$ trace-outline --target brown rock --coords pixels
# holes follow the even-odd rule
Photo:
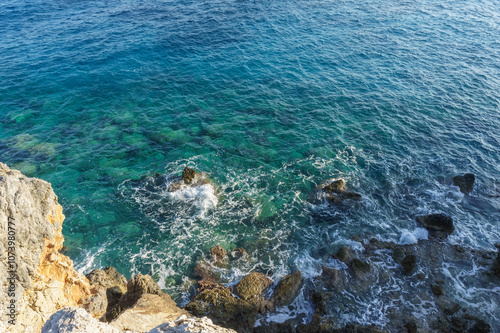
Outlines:
[[[281,279],[275,289],[272,297],[272,301],[275,306],[285,306],[290,304],[298,295],[301,289],[303,283],[303,279],[301,271],[297,271],[292,274],[286,276]]]
[[[272,284],[272,280],[265,276],[263,273],[253,272],[242,279],[235,287],[234,291],[236,295],[245,300],[248,300],[255,297],[261,297],[266,289]]]
[[[210,251],[210,254],[211,260],[215,265],[220,267],[226,265],[228,260],[228,256],[226,250],[219,245],[215,245],[217,246],[212,247]]]
[[[185,167],[182,174],[182,180],[187,184],[191,184],[196,175],[196,171],[195,170],[188,167]]]

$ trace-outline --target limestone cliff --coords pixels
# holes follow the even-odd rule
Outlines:
[[[87,278],[74,270],[73,263],[70,259],[59,252],[63,245],[62,225],[64,217],[56,196],[50,184],[42,180],[26,177],[18,171],[9,169],[5,164],[0,163],[0,305],[0,320],[8,332],[40,332],[45,321],[56,311],[69,306],[79,306],[90,294],[90,286]],[[15,325],[11,324],[15,319]]]

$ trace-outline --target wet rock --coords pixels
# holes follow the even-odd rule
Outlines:
[[[444,294],[444,290],[442,285],[440,284],[433,284],[431,287],[432,292],[436,295],[442,295]]]
[[[393,251],[392,257],[395,262],[401,264],[406,254],[405,253],[404,249],[401,247],[395,247]]]
[[[449,298],[445,296],[439,296],[437,302],[436,302],[441,311],[445,313],[447,315],[453,315],[461,309],[460,305],[454,302]]]
[[[356,258],[352,259],[351,265],[355,275],[358,277],[361,277],[370,272],[371,268],[370,264],[367,262],[359,259],[359,258]]]
[[[475,177],[472,173],[468,173],[466,174],[453,177],[453,183],[454,185],[459,187],[461,192],[465,194],[468,193],[472,192],[474,183],[475,181]]]
[[[354,252],[351,248],[347,246],[344,246],[340,248],[333,257],[347,264],[349,264],[355,256]]]
[[[351,191],[346,190],[345,183],[344,179],[337,179],[328,181],[319,186],[317,190],[321,190],[324,194],[324,196],[328,202],[333,203],[341,203],[347,200],[359,200],[363,197],[359,194]]]
[[[498,249],[497,256],[493,265],[493,269],[495,274],[498,276],[500,276],[500,243],[496,243],[495,245],[497,248]]]
[[[297,271],[292,274],[286,276],[281,279],[278,283],[272,297],[272,301],[275,306],[285,306],[290,304],[298,295],[301,289],[303,283],[303,279],[301,271]]]
[[[242,248],[238,248],[230,252],[229,257],[230,255],[230,259],[235,260],[249,260],[249,255],[245,249]]]
[[[415,321],[415,320],[411,319],[405,326],[406,328],[408,333],[417,333],[418,331],[417,325]]]
[[[187,311],[196,316],[206,316],[210,318],[217,324],[225,327],[234,329],[239,332],[248,333],[252,331],[259,312],[262,307],[263,300],[256,298],[249,300],[238,299],[232,295],[229,288],[216,288],[218,289],[205,290],[198,294],[185,308]]]
[[[452,218],[443,214],[431,214],[429,215],[420,216],[416,217],[417,222],[423,225],[427,229],[431,231],[442,231],[450,234],[454,231],[454,227]]]
[[[402,261],[401,266],[402,264],[403,268],[407,274],[410,274],[415,270],[417,261],[417,256],[414,254],[408,254],[410,255],[406,255]]]
[[[196,171],[195,170],[188,167],[185,167],[182,174],[182,180],[187,184],[191,184],[196,175]]]
[[[217,246],[212,247],[210,251],[210,255],[211,261],[215,266],[221,267],[226,265],[228,261],[228,256],[226,250],[219,245],[215,245]]]
[[[197,283],[198,285],[197,292],[200,292],[204,290],[218,288],[222,288],[222,285],[220,284],[215,280],[209,277],[207,277],[203,279],[198,281]]]
[[[261,297],[267,288],[272,285],[272,280],[267,277],[263,274],[258,272],[254,272],[244,277],[234,288],[234,293],[241,298],[245,300],[248,300],[255,297]]]

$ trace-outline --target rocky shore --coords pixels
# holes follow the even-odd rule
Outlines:
[[[152,333],[167,332],[298,332],[495,332],[491,322],[457,301],[454,295],[454,272],[442,269],[451,265],[477,272],[473,277],[475,284],[485,289],[496,289],[500,281],[500,256],[498,252],[470,249],[449,243],[446,238],[455,231],[453,218],[439,213],[416,217],[416,222],[429,233],[428,239],[402,245],[367,236],[353,240],[363,245],[362,250],[345,246],[328,255],[332,264],[323,266],[321,274],[312,279],[305,279],[301,271],[295,271],[275,281],[262,272],[252,271],[232,287],[220,277],[219,271],[235,263],[248,260],[249,256],[245,249],[239,248],[229,252],[221,246],[215,246],[197,264],[193,272],[193,285],[197,293],[182,310],[149,275],[137,274],[127,281],[113,266],[94,270],[84,276],[76,271],[71,260],[61,253],[63,243],[62,226],[64,215],[50,184],[36,178],[28,178],[0,163],[0,210],[1,234],[0,281],[3,289],[0,295],[0,332],[148,332]],[[352,301],[373,298],[374,291],[381,307],[387,304],[395,305],[384,326],[358,325],[354,317],[351,324],[339,325],[339,314],[348,312],[356,306]],[[348,190],[343,179],[333,179],[320,184],[311,200],[325,200],[334,206],[361,200],[361,195]],[[314,310],[312,317],[297,318],[278,323],[263,321],[256,327],[257,319],[292,305],[300,293],[310,300]],[[211,185],[205,175],[187,167],[181,176],[168,182],[168,191],[176,191],[182,187]],[[472,191],[475,176],[467,174],[452,179],[464,194]],[[164,181],[164,177],[157,176],[158,182]]]

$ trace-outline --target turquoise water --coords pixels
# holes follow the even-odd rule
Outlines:
[[[454,217],[457,229],[449,242],[490,250],[500,238],[500,41],[500,3],[496,1],[292,1],[4,1],[0,2],[0,161],[27,174],[51,182],[66,215],[64,233],[70,256],[82,272],[111,264],[128,277],[139,272],[150,274],[182,304],[190,295],[185,285],[195,264],[216,243],[229,250],[243,246],[253,258],[248,265],[229,268],[225,277],[230,284],[251,270],[261,270],[276,278],[300,268],[308,279],[314,277],[337,247],[353,243],[351,236],[372,236],[395,241],[417,229],[415,215],[441,211]],[[218,188],[217,205],[207,193],[181,199],[171,197],[137,179],[155,174],[179,175],[186,165],[209,174]],[[334,177],[343,177],[351,189],[364,195],[361,202],[341,207],[311,204],[308,199],[319,182]],[[473,193],[465,197],[450,182],[452,175],[474,172],[477,182]],[[474,297],[467,300],[483,309]]]

